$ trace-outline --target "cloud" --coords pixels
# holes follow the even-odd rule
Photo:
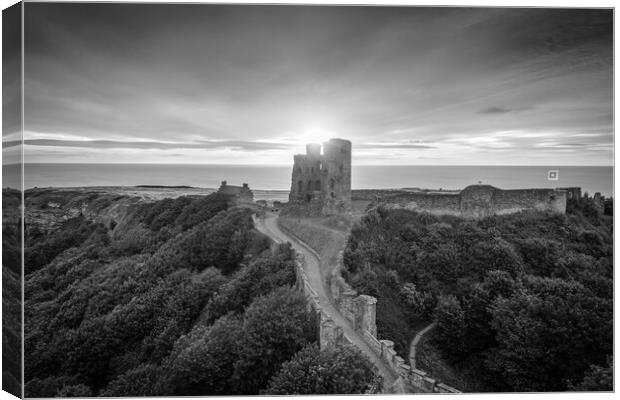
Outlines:
[[[158,160],[149,150],[158,149],[163,162],[169,162],[171,148],[178,159],[198,160],[200,151],[218,150],[218,161],[242,152],[248,162],[264,162],[267,151],[285,152],[307,139],[313,140],[311,127],[321,126],[322,131],[351,140],[367,157],[386,155],[401,162],[414,162],[421,151],[441,163],[459,163],[468,151],[472,160],[482,162],[508,149],[532,148],[541,132],[559,132],[563,135],[601,133],[596,143],[613,143],[613,84],[612,51],[613,11],[605,10],[397,7],[280,6],[208,5],[193,4],[31,3],[25,18],[25,134],[29,159],[60,162],[69,157],[89,163],[93,156],[82,149],[98,150],[102,159],[107,149],[127,149],[127,158],[136,162]],[[585,151],[572,158],[577,164],[613,163],[608,151]],[[477,142],[450,142],[458,135],[469,138],[487,137]],[[521,137],[493,136],[499,131],[519,132]],[[527,151],[519,156],[524,165],[531,162]],[[301,133],[287,140],[278,140],[289,132]],[[33,132],[62,132],[65,136],[37,134]],[[554,160],[553,147],[548,148],[548,158]]]
[[[25,145],[40,146],[81,148],[106,149],[180,149],[230,149],[240,151],[258,151],[284,149],[290,148],[289,146],[281,143],[224,140],[220,141],[203,141],[198,143],[176,142],[136,141],[91,140],[66,140],[44,139],[28,139],[23,141]],[[21,141],[12,141],[8,142],[3,142],[3,147],[10,147],[19,145]]]
[[[515,112],[520,112],[530,110],[533,108],[531,107],[521,107],[515,108],[495,107],[491,107],[478,111],[479,114],[503,114]]]
[[[395,142],[378,142],[374,143],[357,143],[353,145],[357,149],[432,149],[436,148],[435,146],[426,144],[406,142],[405,143]]]

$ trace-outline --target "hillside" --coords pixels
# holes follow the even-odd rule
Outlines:
[[[394,339],[396,349],[402,357],[408,357],[409,343],[420,328],[433,321],[438,325],[424,338],[417,354],[418,367],[464,391],[557,391],[571,389],[594,390],[611,390],[613,327],[613,219],[600,211],[589,197],[569,201],[567,215],[532,212],[474,220],[436,216],[412,211],[378,209],[369,213],[353,228],[344,253],[345,278],[358,292],[377,297],[377,324],[379,337]]]
[[[18,190],[3,189],[2,216],[3,220],[2,229],[2,316],[2,363],[3,367],[2,384],[2,389],[18,397],[21,396],[21,372],[22,368],[21,359],[21,350],[22,346],[21,333],[21,247],[20,239],[21,223],[19,206],[21,202],[21,194]]]
[[[282,363],[302,365],[297,384],[322,393],[363,393],[369,389],[374,378],[372,367],[355,349],[319,350],[316,344],[316,326],[302,293],[296,289],[295,255],[288,244],[273,246],[270,240],[254,229],[250,209],[236,206],[230,197],[215,193],[205,196],[185,196],[156,200],[97,190],[69,190],[37,189],[26,193],[25,369],[26,393],[28,397],[200,395],[277,393],[291,393],[301,388],[287,386]],[[358,379],[344,383],[332,378],[356,371]],[[325,371],[317,376],[308,372],[316,368]],[[314,385],[313,379],[324,383]]]

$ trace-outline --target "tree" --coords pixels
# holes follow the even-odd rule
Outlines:
[[[167,392],[161,390],[161,382],[163,375],[162,367],[152,364],[141,364],[141,365],[117,377],[109,383],[105,389],[99,395],[109,397],[126,397],[167,395]]]
[[[316,341],[316,330],[313,324],[311,316],[307,309],[305,296],[295,289],[283,287],[274,291],[270,294],[256,299],[246,310],[244,317],[240,346],[243,350],[235,364],[235,370],[232,378],[234,386],[238,389],[240,394],[257,394],[259,390],[265,387],[270,377],[279,370],[281,363],[289,359],[298,351],[309,343]]]
[[[607,356],[607,365],[604,367],[597,365],[591,365],[589,369],[584,376],[583,381],[579,384],[575,386],[571,385],[569,388],[570,390],[585,391],[613,391],[613,360],[611,356]]]
[[[92,397],[93,395],[91,388],[86,385],[82,384],[75,385],[68,385],[64,386],[57,392],[55,397]]]
[[[256,259],[246,266],[236,272],[229,281],[221,286],[218,292],[208,303],[206,309],[206,319],[209,323],[229,312],[241,313],[256,297],[266,294],[278,287],[294,284],[296,279],[294,253],[289,243],[277,246],[272,253],[267,253]]]
[[[211,326],[203,326],[199,325],[193,328],[191,332],[177,340],[169,358],[164,364],[166,386],[168,395],[180,395],[184,396],[230,394],[234,393],[234,388],[230,384],[230,378],[234,371],[234,363],[239,357],[241,351],[242,321],[231,314],[220,318]]]
[[[497,346],[489,351],[486,365],[501,376],[509,390],[522,391],[549,391],[566,390],[566,382],[575,381],[583,376],[585,369],[592,364],[601,364],[612,350],[612,301],[592,296],[590,292],[577,282],[558,279],[527,276],[523,279],[524,289],[518,290],[508,298],[498,297],[491,308],[491,327],[496,333]]]
[[[461,307],[459,300],[455,297],[451,295],[443,295],[438,298],[438,303],[435,310],[435,317],[436,325],[433,336],[435,341],[447,356],[454,359],[463,356],[465,329],[466,327],[464,317],[464,313]]]
[[[350,345],[328,348],[320,350],[316,344],[310,344],[297,353],[290,361],[284,363],[278,373],[272,377],[267,388],[260,394],[281,395],[334,394],[363,394],[369,392],[380,378],[375,367],[370,362],[360,351]]]

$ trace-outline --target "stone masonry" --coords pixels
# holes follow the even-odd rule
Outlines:
[[[232,196],[238,203],[246,204],[253,203],[253,193],[250,189],[247,183],[245,183],[241,186],[228,185],[226,181],[222,181],[220,186],[218,192],[223,194]]]
[[[298,154],[294,156],[294,162],[291,187],[286,213],[303,216],[333,215],[348,212],[351,208],[351,142],[343,139],[330,139],[322,145],[322,154],[320,144],[306,144],[306,154]]]
[[[489,185],[471,185],[459,192],[400,192],[377,197],[374,201],[375,206],[380,205],[387,208],[395,208],[411,210],[439,215],[451,215],[474,219],[482,218],[492,215],[505,215],[530,210],[566,213],[567,192],[574,196],[575,190],[570,191],[555,189],[528,189],[502,190]]]

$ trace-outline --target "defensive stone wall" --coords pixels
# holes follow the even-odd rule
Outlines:
[[[404,393],[416,392],[437,393],[460,393],[458,390],[435,380],[422,371],[409,366],[403,358],[397,355],[392,341],[377,339],[376,316],[376,307],[377,299],[371,296],[359,294],[348,285],[341,274],[343,266],[342,257],[342,252],[340,252],[331,275],[326,278],[331,297],[340,313],[350,322],[352,326],[365,340],[369,346],[385,363],[398,378],[400,384],[392,388],[384,388],[384,390],[393,390]],[[303,267],[303,257],[298,257],[296,264],[297,282],[304,291],[312,308],[316,314],[319,328],[319,339],[321,348],[343,344],[352,344],[352,342],[327,314],[323,310],[319,303],[318,296],[309,283]],[[302,243],[311,248],[299,235],[284,226],[280,225],[282,229]]]
[[[450,215],[461,216],[461,209],[460,205],[461,199],[459,194],[447,193],[434,193],[412,192],[410,193],[401,193],[383,198],[378,201],[388,208],[402,208],[410,210],[423,211],[439,215]]]
[[[342,328],[338,326],[326,312],[320,304],[318,296],[310,284],[304,269],[303,264],[305,261],[301,255],[298,254],[295,262],[296,280],[297,288],[305,294],[307,301],[309,311],[313,312],[315,317],[316,325],[318,329],[317,336],[319,340],[319,344],[321,349],[333,346],[346,345],[353,345],[353,342],[347,337]]]
[[[566,208],[567,194],[564,190],[544,189],[501,190],[496,189],[492,201],[492,212],[499,215],[519,212],[525,210],[550,211],[561,213],[566,213]]]
[[[567,191],[558,189],[530,189],[502,190],[489,185],[472,185],[459,192],[414,192],[400,191],[393,193],[385,190],[384,195],[374,194],[375,198],[373,206],[380,205],[387,208],[398,208],[419,211],[439,215],[452,215],[467,218],[482,218],[492,215],[501,215],[530,210],[564,213],[566,211]]]
[[[376,298],[365,295],[358,295],[357,291],[351,288],[341,275],[343,267],[343,255],[341,251],[338,257],[338,262],[331,275],[328,279],[329,287],[334,302],[339,310],[352,324],[357,332],[361,333],[367,343],[373,350],[390,368],[399,378],[406,392],[447,393],[460,393],[460,391],[434,379],[425,372],[410,366],[402,357],[398,356],[395,350],[393,341],[385,339],[380,341],[377,337],[376,318]]]

